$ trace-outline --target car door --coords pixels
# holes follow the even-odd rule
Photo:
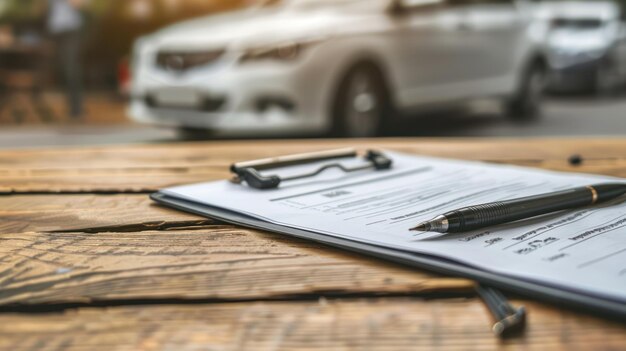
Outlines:
[[[463,31],[462,14],[459,9],[449,6],[448,0],[407,0],[397,2],[404,6],[394,12],[392,19],[394,28],[389,38],[392,52],[391,59],[398,88],[397,95],[398,103],[404,107],[409,107],[425,103],[446,101],[460,97],[464,94],[454,86],[459,82],[463,81],[468,74],[466,65],[467,61],[465,54],[467,50]]]
[[[400,15],[396,17],[397,32],[394,36],[398,46],[399,66],[403,68],[397,80],[400,84],[399,102],[406,106],[418,105],[423,103],[448,101],[504,93],[510,91],[517,75],[516,68],[519,61],[525,56],[526,24],[517,3],[512,0],[411,0],[407,4],[413,4]]]
[[[485,95],[496,94],[508,88],[519,73],[515,70],[521,60],[525,58],[528,47],[527,20],[523,15],[522,3],[514,0],[449,0],[451,6],[461,12],[461,22],[463,26],[459,34],[463,39],[463,54],[465,60],[462,78],[464,85],[471,86],[471,95]]]

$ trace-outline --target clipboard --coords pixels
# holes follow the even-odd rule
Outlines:
[[[623,321],[626,320],[626,304],[616,301],[527,280],[519,279],[501,274],[486,271],[439,257],[388,248],[380,246],[327,235],[311,231],[283,226],[264,221],[232,211],[172,196],[162,192],[158,192],[150,195],[152,200],[169,207],[232,224],[254,229],[268,231],[307,240],[401,264],[445,275],[467,278],[492,287],[531,298],[541,300],[556,306],[574,308],[607,318],[611,318]],[[276,179],[270,176],[271,183],[263,184],[253,179],[256,175],[251,178],[242,177],[240,171],[244,169],[256,171],[307,163],[312,161],[331,160],[339,157],[358,156],[353,150],[343,149],[325,155],[313,154],[298,155],[288,158],[274,158],[235,164],[230,169],[236,175],[231,181],[238,183],[246,182],[250,186],[263,189],[275,187],[281,182],[289,179]],[[391,166],[391,161],[378,152],[368,152],[364,158],[364,167],[376,170]],[[328,168],[343,168],[339,165],[333,164],[329,167],[323,166],[316,170],[303,176],[314,176]],[[378,158],[380,165],[376,165],[374,158]],[[343,171],[350,171],[346,166]]]

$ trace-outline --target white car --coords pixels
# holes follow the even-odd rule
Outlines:
[[[622,21],[619,7],[614,1],[566,1],[545,3],[540,6],[538,12],[540,19],[549,23],[550,30],[546,38],[547,54],[549,66],[549,85],[551,89],[559,91],[589,89],[602,93],[609,93],[614,91],[626,82],[626,30]]]
[[[534,8],[523,0],[287,0],[280,3],[195,20],[170,27],[137,41],[134,51],[132,98],[130,114],[135,121],[177,127],[183,129],[207,129],[230,134],[292,133],[332,132],[337,135],[360,137],[375,135],[393,122],[394,117],[418,107],[454,103],[478,98],[495,97],[504,101],[511,116],[528,117],[538,114],[545,80],[546,62],[541,47],[543,31],[532,22]]]

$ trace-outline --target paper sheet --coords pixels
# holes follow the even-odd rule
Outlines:
[[[518,167],[420,157],[390,152],[385,153],[394,160],[393,169],[385,171],[364,171],[347,175],[337,171],[328,171],[315,178],[285,184],[274,190],[258,190],[224,181],[183,186],[164,190],[167,194],[249,215],[269,222],[396,249],[438,256],[489,271],[555,286],[614,300],[626,302],[626,201],[622,198],[607,204],[556,213],[531,219],[460,234],[417,236],[407,230],[419,222],[460,207],[565,189],[577,186],[606,182],[622,182],[626,180],[605,177],[552,172]],[[311,166],[298,166],[283,170],[282,175],[311,170]]]

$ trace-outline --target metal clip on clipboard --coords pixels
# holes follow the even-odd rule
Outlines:
[[[383,170],[391,168],[392,161],[379,151],[369,150],[363,155],[363,164],[350,167],[344,165],[338,162],[323,164],[316,169],[310,172],[286,177],[281,177],[277,175],[263,175],[259,172],[283,167],[307,164],[309,163],[351,157],[358,157],[359,155],[357,151],[351,148],[293,155],[262,159],[258,160],[241,162],[231,165],[230,169],[234,176],[231,181],[238,184],[245,182],[251,187],[258,189],[271,189],[276,188],[283,182],[313,177],[323,172],[328,169],[337,168],[347,173],[369,169],[376,170]]]

